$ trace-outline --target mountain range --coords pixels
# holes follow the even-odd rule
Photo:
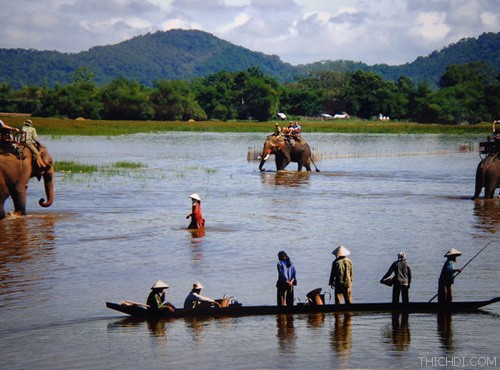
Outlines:
[[[337,60],[323,61],[296,66],[283,62],[277,55],[268,55],[241,47],[218,38],[209,33],[201,31],[176,29],[145,34],[114,45],[92,47],[88,50],[76,53],[63,53],[56,51],[43,51],[31,49],[0,49],[0,83],[7,83],[13,88],[24,86],[53,86],[57,84],[64,85],[72,82],[74,72],[81,67],[86,67],[94,73],[93,81],[99,85],[104,85],[121,76],[148,86],[159,80],[191,80],[224,70],[230,72],[246,70],[250,67],[257,67],[265,74],[273,77],[282,82],[290,82],[301,76],[320,70],[336,70],[350,72],[357,70],[371,71],[380,75],[387,80],[395,81],[401,76],[406,76],[416,82],[427,80],[431,85],[436,85],[448,65],[479,61],[487,62],[494,70],[496,74],[500,74],[500,33],[484,33],[477,38],[465,38],[427,56],[418,57],[415,61],[397,66],[383,64],[369,65],[355,61]]]

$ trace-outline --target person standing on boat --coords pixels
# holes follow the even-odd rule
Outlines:
[[[205,307],[211,307],[214,305],[220,308],[220,304],[218,302],[211,298],[203,296],[200,294],[203,287],[200,282],[194,282],[193,286],[191,291],[186,298],[184,304],[184,309],[191,309],[199,307],[201,308]]]
[[[392,282],[393,286],[392,303],[399,303],[399,296],[401,295],[402,299],[402,303],[405,304],[409,302],[409,290],[411,282],[411,269],[407,261],[405,252],[398,252],[398,260],[392,264],[387,272],[383,277],[380,282],[383,283],[383,281],[393,274]]]
[[[345,303],[352,303],[352,292],[351,288],[353,280],[353,272],[352,261],[347,256],[351,253],[348,249],[341,245],[332,252],[336,257],[332,265],[329,283],[330,287],[335,290],[335,304],[339,304],[343,296]]]
[[[463,270],[459,269],[456,269],[454,263],[456,262],[456,258],[462,254],[462,253],[454,248],[452,248],[444,255],[447,259],[443,266],[439,279],[438,294],[438,303],[444,304],[453,302],[453,290],[452,288],[454,281],[455,276]]]
[[[191,221],[188,227],[188,229],[199,229],[204,228],[205,224],[205,220],[203,218],[201,210],[201,200],[200,196],[196,193],[192,193],[189,197],[192,201],[192,209],[191,214],[187,215],[186,218],[191,218]]]
[[[277,306],[293,306],[294,300],[294,286],[297,285],[296,270],[294,265],[285,251],[280,251],[278,254],[278,261],[277,265],[278,275],[278,279],[276,283],[277,293]]]
[[[166,291],[169,287],[167,284],[160,280],[159,280],[151,287],[151,291],[147,299],[148,309],[154,311],[163,311],[163,310],[171,312],[175,312],[175,307],[169,302],[165,302]]]

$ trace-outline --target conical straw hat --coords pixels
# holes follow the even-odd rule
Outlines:
[[[462,253],[456,249],[454,248],[450,249],[444,256],[446,257],[451,256],[458,256],[462,255]]]
[[[348,249],[341,245],[333,251],[332,250],[332,254],[333,254],[338,257],[346,256],[350,255],[350,251]]]
[[[194,193],[190,195],[189,198],[194,199],[201,202],[201,197],[196,193]]]
[[[160,280],[159,280],[150,288],[153,289],[165,289],[169,288],[168,284],[167,284]]]

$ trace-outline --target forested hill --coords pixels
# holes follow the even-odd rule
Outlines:
[[[413,62],[398,66],[390,66],[382,64],[372,66],[352,61],[329,61],[297,66],[282,62],[278,56],[255,52],[222,40],[206,32],[190,30],[169,30],[136,37],[114,45],[97,46],[80,53],[63,53],[55,51],[44,51],[20,49],[0,49],[0,83],[7,83],[15,89],[25,85],[31,86],[65,84],[72,82],[72,75],[80,67],[88,67],[95,75],[93,81],[100,85],[106,84],[120,76],[136,81],[144,85],[152,85],[154,81],[179,79],[186,80],[205,76],[223,70],[231,72],[246,70],[250,67],[257,67],[265,74],[274,77],[281,82],[292,81],[296,76],[303,75],[315,70],[331,70],[352,71],[360,69],[379,73],[384,79],[395,80],[400,76],[404,75],[416,81],[427,80],[432,83],[437,83],[448,65],[480,60],[488,63],[500,74],[500,33],[486,33],[477,38],[467,38],[424,57],[419,57]]]

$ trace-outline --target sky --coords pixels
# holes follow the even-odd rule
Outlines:
[[[379,63],[398,65],[411,62],[420,56],[426,56],[464,38],[477,37],[485,32],[500,32],[500,0],[211,0],[0,0],[0,48],[14,48],[46,50],[75,53],[97,46],[115,44],[140,35],[173,29],[194,29],[208,32],[219,38],[254,51],[279,56],[282,61],[296,65],[329,60],[350,60],[371,65]]]

